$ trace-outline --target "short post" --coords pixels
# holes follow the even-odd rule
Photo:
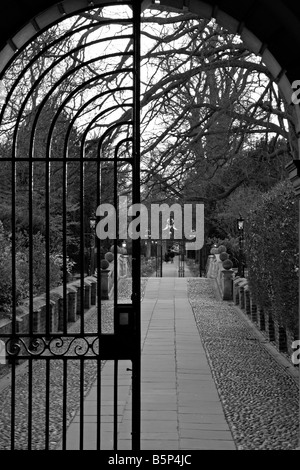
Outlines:
[[[110,270],[108,269],[101,269],[101,299],[106,300],[110,299],[109,298],[109,278]]]
[[[233,270],[229,269],[225,269],[220,272],[222,272],[223,284],[223,300],[232,300],[233,298]]]

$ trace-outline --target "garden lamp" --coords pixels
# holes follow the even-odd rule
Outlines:
[[[243,231],[244,227],[244,220],[241,215],[240,213],[238,220],[237,218],[237,227],[239,231]]]
[[[96,225],[96,219],[95,215],[91,216],[89,219],[90,227],[91,229],[95,229]]]

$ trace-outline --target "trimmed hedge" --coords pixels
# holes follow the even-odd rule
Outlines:
[[[105,259],[110,263],[114,260],[114,254],[111,252],[107,252],[105,255]]]
[[[100,265],[101,269],[106,270],[107,270],[109,266],[109,262],[105,259],[102,259],[100,263]]]
[[[279,323],[293,331],[298,331],[298,267],[299,263],[298,242],[298,204],[291,182],[287,180],[278,184],[267,193],[262,195],[260,203],[251,211],[245,223],[245,250],[247,262],[249,282],[252,294],[255,300],[263,309],[270,310],[273,316]]]
[[[229,257],[228,253],[224,252],[221,252],[220,255],[220,259],[222,262],[228,259]]]
[[[233,264],[231,260],[227,259],[222,263],[224,269],[228,270],[232,268]]]

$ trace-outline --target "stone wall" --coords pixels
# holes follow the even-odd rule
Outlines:
[[[68,284],[66,290],[66,299],[64,302],[64,291],[62,286],[55,288],[50,291],[50,302],[47,308],[47,302],[46,295],[42,295],[33,299],[33,304],[32,329],[34,333],[46,334],[47,328],[47,319],[49,319],[49,324],[50,334],[62,332],[64,326],[71,322],[76,322],[80,316],[97,303],[97,277],[85,277],[83,287],[81,287],[81,281],[75,281]],[[30,309],[29,300],[25,300],[23,304],[17,307],[16,324],[16,333],[18,336],[27,335],[30,331]],[[10,319],[0,320],[0,338],[4,343],[8,340],[3,335],[12,334],[12,323]],[[28,344],[29,338],[25,337],[21,340]],[[84,304],[82,310],[81,303],[82,291]]]
[[[244,311],[253,324],[266,336],[269,341],[273,343],[280,352],[286,353],[290,358],[295,350],[292,347],[292,342],[300,338],[297,332],[291,331],[281,324],[268,308],[263,308],[255,302],[251,294],[251,291],[247,279],[239,277],[236,277],[233,281],[233,298],[235,305],[238,305],[240,309]]]
[[[248,282],[246,278],[239,277],[235,275],[234,271],[228,269],[228,274],[224,273],[222,262],[218,259],[218,255],[210,255],[208,259],[206,271],[206,277],[215,279],[223,300],[233,300],[234,304],[239,306],[239,308],[245,312],[247,316],[260,331],[266,336],[269,341],[273,343],[280,352],[285,353],[290,357],[293,353],[292,342],[300,338],[298,334],[285,328],[274,316],[270,310],[257,305],[252,296]]]
[[[66,324],[75,322],[90,309],[97,304],[97,296],[98,278],[93,276],[84,277],[83,285],[80,279],[67,284],[66,291],[66,297],[64,301],[64,289],[62,285],[50,291],[50,303],[47,308],[47,302],[46,295],[42,295],[33,299],[33,312],[32,323],[33,333],[46,334],[46,323],[48,318],[50,323],[50,333],[55,333],[62,332]],[[30,330],[29,319],[29,300],[25,300],[21,305],[17,307],[16,326],[16,335],[28,334]],[[110,298],[113,290],[114,276],[114,263],[112,262],[107,270],[100,270],[101,299],[106,300]],[[118,279],[128,277],[128,255],[118,254],[117,266]],[[0,320],[0,338],[4,343],[7,339],[2,336],[12,333],[12,323],[10,319]]]

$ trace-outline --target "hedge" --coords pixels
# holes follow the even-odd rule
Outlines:
[[[27,236],[18,234],[16,238],[16,251],[15,274],[16,282],[13,291],[12,276],[12,267],[11,240],[9,234],[5,232],[2,222],[0,220],[0,318],[10,315],[12,304],[12,295],[14,295],[17,306],[24,299],[29,297],[29,286],[32,285],[34,296],[44,294],[46,290],[47,281],[46,274],[45,238],[39,233],[33,235],[32,244],[33,251],[32,266],[32,273],[29,272],[29,250],[28,245],[29,241]],[[49,259],[49,277],[50,289],[60,285],[63,279],[63,262],[61,254],[57,253],[51,253]],[[67,272],[74,265],[68,261]]]
[[[110,263],[114,260],[114,254],[111,252],[107,252],[105,255],[105,259]]]
[[[298,295],[299,286],[298,271],[299,267],[298,232],[298,203],[291,183],[287,180],[278,184],[267,193],[263,194],[259,203],[249,214],[245,223],[245,249],[248,271],[248,277],[252,295],[260,307],[271,310],[273,316],[282,325],[293,331],[298,331]]]

